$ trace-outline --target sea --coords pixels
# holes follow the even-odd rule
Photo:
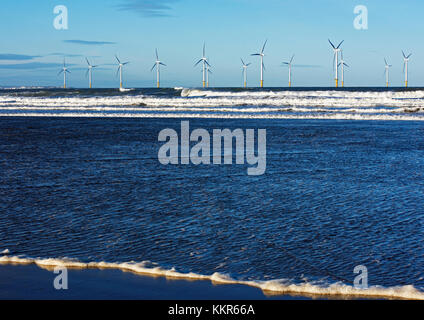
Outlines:
[[[151,275],[194,280],[210,280],[217,284],[235,283],[257,287],[270,294],[301,294],[310,296],[369,297],[424,299],[424,89],[378,88],[276,88],[254,89],[226,88],[197,89],[181,88],[159,89],[102,89],[2,88],[0,95],[0,263],[35,264],[42,266],[63,265],[76,268],[110,268]],[[159,133],[167,127],[179,132],[182,121],[189,121],[191,130],[204,129],[211,133],[214,129],[266,129],[266,170],[263,175],[251,176],[245,173],[249,165],[180,164],[163,166],[158,159],[158,152],[163,143],[158,140]]]

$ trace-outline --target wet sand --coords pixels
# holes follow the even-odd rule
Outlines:
[[[305,297],[284,295],[272,296],[267,296],[260,289],[243,285],[216,285],[209,281],[194,281],[170,279],[163,277],[153,277],[115,270],[87,269],[68,269],[68,290],[56,290],[53,285],[54,279],[59,275],[50,270],[42,269],[35,265],[0,265],[0,299],[24,299],[59,300],[63,299],[94,300],[102,299],[133,300],[246,300],[281,299],[287,300],[310,299]]]

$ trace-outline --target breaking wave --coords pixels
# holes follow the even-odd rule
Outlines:
[[[83,90],[76,90],[68,92],[61,92],[45,90],[41,92],[35,91],[29,91],[6,92],[0,95],[0,116],[39,116],[102,117],[184,117],[207,118],[272,118],[295,119],[333,119],[368,120],[424,120],[424,90],[406,91],[373,91],[355,90],[351,91],[319,90],[290,91],[284,90],[265,90],[259,91],[234,89],[230,90],[209,90],[178,88],[163,91],[133,90],[123,93],[115,90],[97,91],[92,94]]]

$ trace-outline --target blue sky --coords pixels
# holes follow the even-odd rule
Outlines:
[[[343,46],[345,59],[350,66],[346,73],[346,86],[384,86],[384,56],[392,63],[391,81],[394,86],[401,86],[403,79],[403,64],[401,49],[413,53],[410,63],[410,86],[424,86],[424,45],[422,41],[424,2],[417,0],[395,1],[391,0],[243,0],[62,0],[1,0],[0,23],[3,32],[0,47],[0,86],[61,86],[62,78],[57,75],[65,55],[71,71],[68,80],[71,87],[87,87],[88,81],[85,76],[85,57],[102,66],[94,72],[94,87],[117,87],[120,81],[116,76],[115,53],[123,60],[132,62],[124,69],[125,87],[146,87],[155,86],[155,73],[150,71],[155,59],[155,47],[159,50],[160,59],[168,66],[162,70],[162,85],[170,87],[179,86],[193,87],[201,84],[200,67],[193,68],[195,62],[201,57],[203,42],[206,42],[207,56],[214,69],[210,81],[212,86],[240,86],[242,81],[240,57],[252,64],[248,71],[249,85],[254,86],[259,85],[259,58],[249,56],[260,49],[264,41],[268,39],[265,61],[265,86],[285,86],[287,82],[287,68],[281,67],[281,62],[287,60],[294,53],[293,86],[333,86],[332,52],[327,39],[337,42],[345,40]],[[69,30],[56,30],[52,24],[55,17],[53,10],[56,5],[64,5],[68,8]],[[352,24],[355,18],[354,9],[356,5],[365,5],[368,9],[368,30],[356,30]]]

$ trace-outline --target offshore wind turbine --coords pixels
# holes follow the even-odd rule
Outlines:
[[[246,64],[243,60],[241,57],[241,59],[243,70],[242,72],[243,76],[243,85],[245,89],[247,86],[247,69],[248,67],[251,63]]]
[[[335,83],[336,89],[338,86],[338,61],[339,53],[341,50],[340,46],[341,46],[344,41],[344,40],[340,42],[338,46],[336,46],[328,39],[329,42],[332,47],[334,52],[333,61],[333,69],[335,69]]]
[[[206,67],[206,87],[209,88],[209,74],[212,74],[212,70],[211,72],[210,67],[209,65],[207,66]]]
[[[341,49],[340,53],[341,51],[341,58],[340,62],[338,66],[341,66],[341,75],[342,87],[344,87],[344,66],[349,67],[349,66],[344,60],[343,56],[343,52]]]
[[[208,65],[206,67],[206,86],[208,89],[209,85],[209,74],[213,74],[213,73],[210,68],[212,67]],[[203,72],[203,69],[200,71]]]
[[[203,78],[202,82],[203,88],[205,88],[206,82],[207,71],[206,70],[206,66],[210,66],[207,60],[205,52],[205,43],[203,46],[203,51],[202,58],[194,65],[196,66],[200,63],[202,62],[202,68]]]
[[[71,73],[66,66],[66,62],[64,58],[63,66],[62,70],[58,73],[59,76],[62,72],[64,75],[64,83],[63,88],[66,89],[67,83],[67,79],[66,77],[67,73]]]
[[[156,68],[157,74],[157,88],[160,88],[160,66],[166,66],[166,64],[165,64],[159,60],[157,48],[156,50],[156,59],[155,63],[152,68],[151,71],[153,71],[155,67]]]
[[[405,81],[405,87],[408,87],[408,66],[409,58],[411,57],[412,53],[408,55],[405,54],[403,50],[402,52],[404,60],[404,65]]]
[[[386,83],[386,87],[389,87],[389,68],[393,66],[391,64],[390,66],[387,62],[386,58],[384,59],[385,65],[385,69]]]
[[[289,70],[289,87],[291,87],[292,70],[292,64],[294,57],[294,55],[293,55],[290,60],[289,62],[283,62],[283,64],[288,66]]]
[[[123,66],[128,64],[130,62],[126,62],[122,63],[121,62],[117,56],[116,54],[115,57],[118,63],[117,75],[119,72],[120,78],[120,89],[123,89]]]
[[[98,65],[91,65],[87,57],[86,60],[86,61],[88,65],[88,68],[86,72],[86,77],[88,74],[89,78],[89,87],[91,90],[92,86],[92,69],[98,67]]]
[[[261,60],[260,77],[260,87],[263,88],[263,74],[265,69],[264,62],[263,62],[265,54],[264,53],[265,47],[267,43],[267,39],[264,44],[260,53],[251,54],[251,56],[260,56]]]

